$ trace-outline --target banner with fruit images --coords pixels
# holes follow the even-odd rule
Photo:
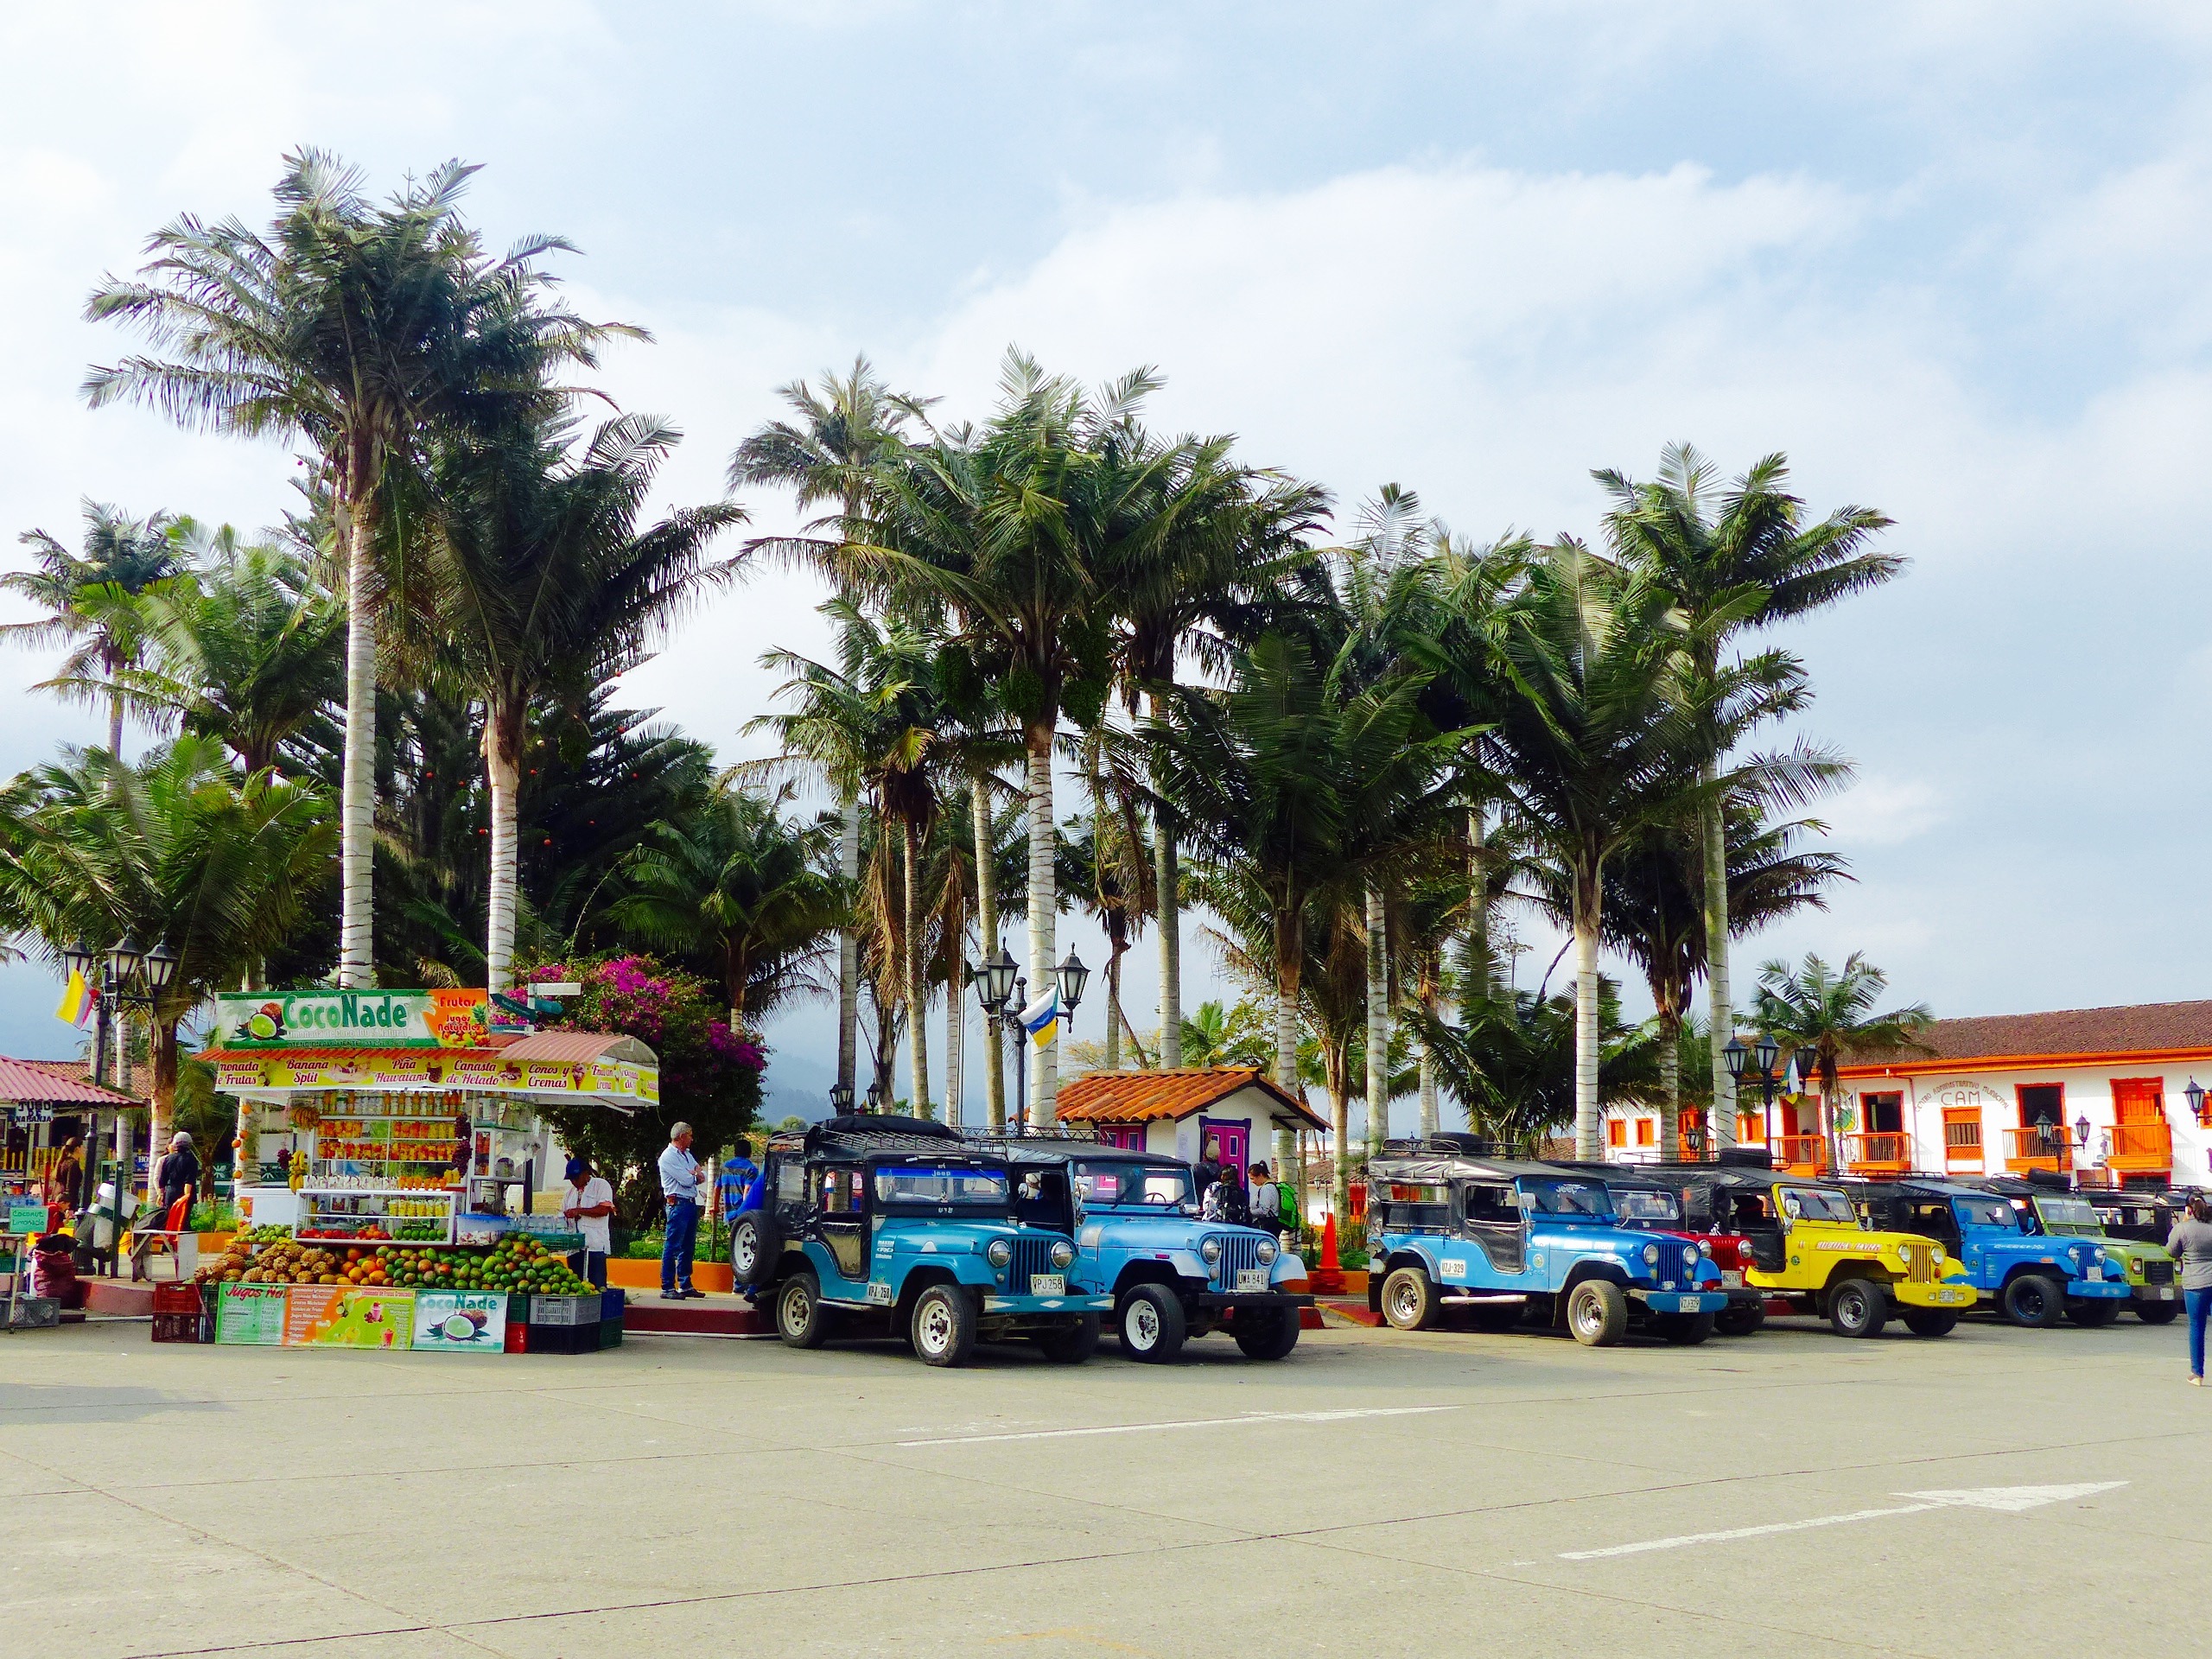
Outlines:
[[[505,1351],[508,1299],[505,1293],[457,1290],[419,1290],[410,1293],[413,1300],[412,1346],[415,1350],[499,1353]]]
[[[213,1057],[217,1089],[226,1092],[340,1090],[461,1090],[531,1095],[553,1095],[658,1104],[658,1067],[631,1061],[515,1062],[503,1060],[494,1052],[444,1055],[430,1050],[365,1050],[340,1058],[290,1058],[277,1052],[221,1053]]]
[[[224,1048],[281,1050],[287,1047],[470,1048],[480,1046],[486,1033],[487,991],[479,988],[376,990],[324,989],[267,993],[221,993],[216,998],[216,1040]]]

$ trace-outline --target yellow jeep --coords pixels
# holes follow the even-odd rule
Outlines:
[[[1847,1192],[1831,1185],[1750,1165],[1681,1166],[1671,1173],[1683,1185],[1687,1221],[1700,1230],[1740,1236],[1751,1263],[1743,1274],[1748,1284],[1788,1300],[1796,1311],[1824,1317],[1840,1336],[1876,1337],[1894,1313],[1916,1336],[1938,1337],[1950,1333],[1961,1314],[1974,1307],[1979,1296],[1961,1262],[1946,1254],[1941,1243],[1919,1235],[1866,1229]]]

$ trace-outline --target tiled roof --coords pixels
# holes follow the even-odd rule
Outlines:
[[[1934,1054],[1897,1057],[1906,1063],[2000,1058],[2120,1054],[2212,1049],[2212,1000],[1937,1020],[1923,1030],[1920,1039]],[[1879,1065],[1891,1063],[1883,1058],[1845,1056],[1845,1064]]]
[[[0,1057],[0,1101],[11,1104],[111,1107],[143,1103],[133,1097],[90,1082],[82,1062],[27,1061]]]
[[[1259,1067],[1240,1066],[1161,1071],[1097,1071],[1062,1082],[1056,1097],[1061,1121],[1125,1123],[1161,1119],[1181,1120],[1246,1088],[1256,1087],[1303,1118],[1316,1130],[1327,1128],[1323,1120],[1268,1079]]]

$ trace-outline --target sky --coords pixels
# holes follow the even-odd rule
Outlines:
[[[2202,708],[2212,690],[2199,486],[2212,425],[2212,12],[2174,6],[1620,4],[1145,5],[399,3],[353,10],[170,2],[0,13],[0,60],[16,65],[0,152],[0,531],[75,534],[80,498],[257,526],[282,512],[294,467],[283,448],[182,432],[146,412],[86,410],[79,381],[124,341],[80,318],[86,292],[179,213],[264,220],[283,152],[305,143],[341,154],[382,190],[455,156],[480,164],[467,207],[494,241],[556,231],[581,250],[554,262],[580,310],[647,326],[657,339],[611,353],[600,382],[622,405],[669,416],[688,436],[664,477],[668,503],[716,498],[731,448],[779,410],[778,387],[868,354],[892,383],[982,417],[1010,344],[1090,382],[1151,364],[1167,378],[1151,410],[1160,429],[1236,433],[1241,454],[1326,484],[1347,527],[1361,499],[1395,480],[1461,532],[1595,535],[1603,505],[1591,468],[1650,474],[1668,442],[1691,440],[1729,474],[1778,449],[1814,512],[1851,502],[1887,512],[1906,577],[1778,636],[1809,663],[1819,699],[1801,729],[1853,758],[1855,783],[1818,809],[1857,876],[1829,906],[1738,947],[1739,963],[1865,951],[1904,1000],[1955,1015],[2212,996],[2199,848],[2208,805]],[[761,748],[741,731],[775,686],[761,652],[822,644],[811,580],[779,569],[703,607],[626,690],[733,759]],[[1,665],[0,776],[95,735],[93,718],[25,690],[51,665],[19,650]],[[0,1051],[69,1052],[47,968],[0,967]],[[779,1084],[826,1085],[832,1018],[817,1008],[774,1029]],[[1141,1025],[1154,986],[1149,940],[1130,956],[1128,1000]],[[1531,925],[1516,974],[1534,985],[1556,945]],[[763,530],[792,522],[787,500],[745,498]],[[1063,924],[1088,962],[1104,958],[1095,929]]]

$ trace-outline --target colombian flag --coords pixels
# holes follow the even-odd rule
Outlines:
[[[57,1018],[82,1028],[94,1014],[99,994],[86,982],[81,974],[73,971],[69,976],[61,1001],[55,1012]]]
[[[1055,1039],[1059,1015],[1058,994],[1057,988],[1046,991],[1020,1013],[1022,1025],[1038,1047],[1049,1046]]]

